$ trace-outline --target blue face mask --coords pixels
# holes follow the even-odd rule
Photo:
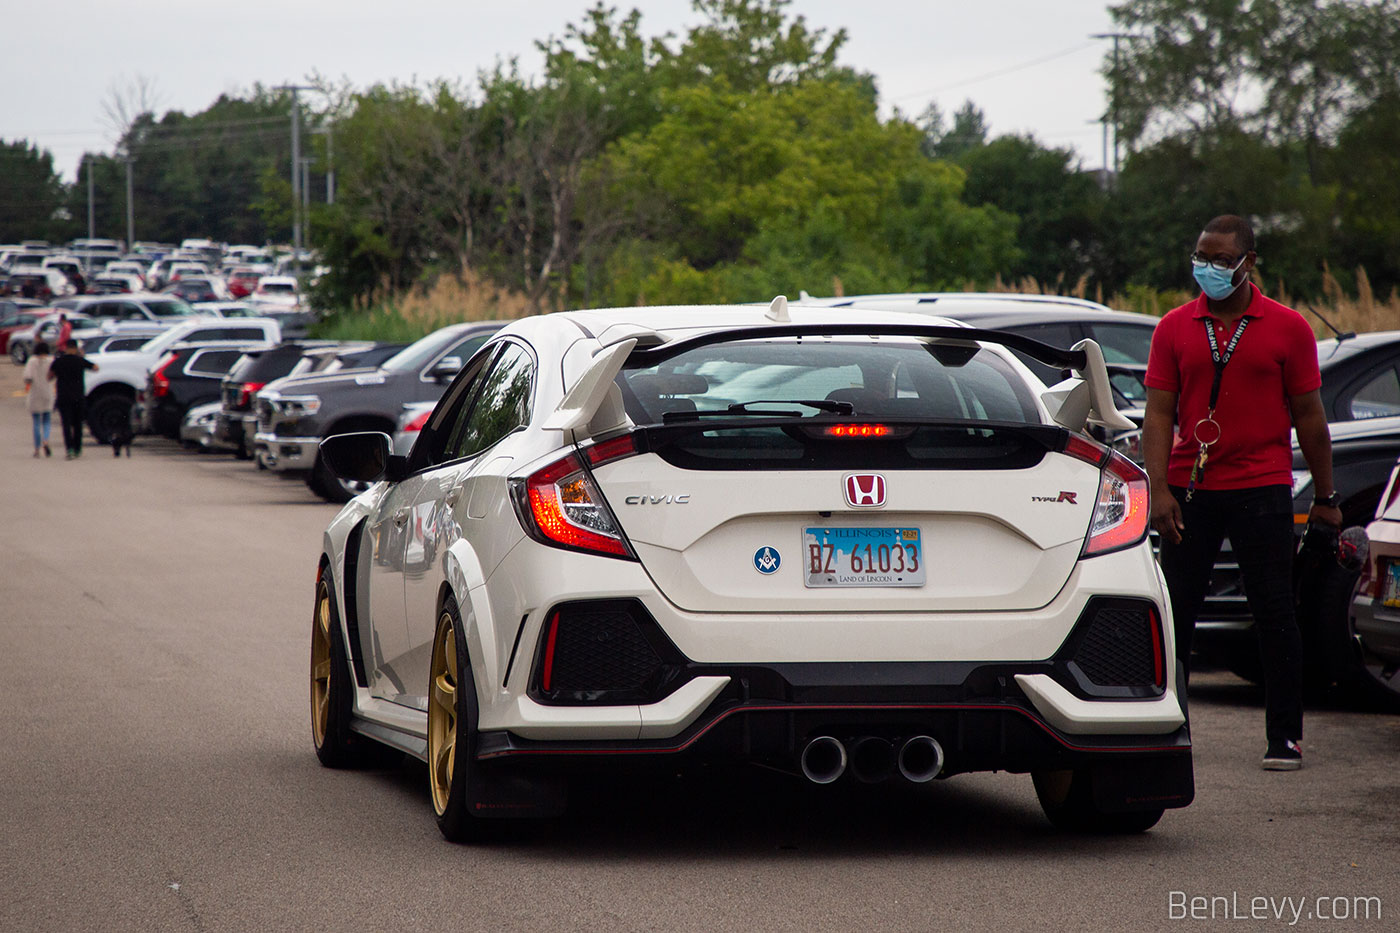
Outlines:
[[[1233,269],[1226,271],[1220,270],[1209,264],[1192,262],[1192,266],[1194,278],[1208,298],[1219,301],[1229,297],[1239,286],[1233,282],[1234,275],[1247,257],[1242,257]]]

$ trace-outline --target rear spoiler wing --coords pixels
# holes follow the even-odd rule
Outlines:
[[[699,347],[739,340],[810,336],[902,336],[928,339],[935,344],[975,349],[977,343],[995,343],[1026,354],[1045,364],[1074,371],[1075,376],[1048,389],[1040,396],[1056,423],[1072,431],[1082,431],[1089,422],[1114,430],[1130,430],[1137,427],[1115,407],[1107,369],[1100,346],[1092,339],[1083,339],[1067,350],[1018,334],[958,326],[882,323],[775,324],[715,331],[639,349],[635,337],[601,349],[545,424],[545,428],[597,434],[626,423],[614,378],[626,363],[652,366]]]

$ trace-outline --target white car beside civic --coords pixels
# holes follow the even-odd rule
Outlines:
[[[792,307],[781,297],[770,306],[635,308],[558,313],[514,321],[487,340],[446,390],[406,457],[394,455],[385,433],[342,434],[322,441],[322,457],[344,479],[371,483],[327,527],[318,566],[310,668],[312,734],[318,757],[329,767],[372,763],[393,749],[425,760],[437,823],[450,840],[472,839],[491,818],[558,813],[572,765],[725,759],[775,766],[816,783],[929,780],[991,769],[1029,773],[1048,818],[1061,829],[1139,832],[1194,798],[1191,746],[1163,584],[1147,540],[1148,486],[1141,469],[1084,434],[1090,421],[1121,429],[1101,352],[1091,339],[1068,349],[926,316],[866,309]],[[1010,348],[1073,371],[1076,377],[1047,390]]]

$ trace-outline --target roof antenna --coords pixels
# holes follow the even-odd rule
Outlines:
[[[1351,331],[1343,332],[1336,327],[1314,307],[1310,305],[1303,306],[1325,324],[1327,328],[1331,330],[1339,342],[1347,339],[1356,338],[1356,333]]]
[[[779,323],[790,323],[791,319],[788,310],[788,304],[785,296],[779,295],[774,298],[765,316],[770,320]]]

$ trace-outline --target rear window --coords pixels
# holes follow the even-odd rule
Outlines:
[[[1039,462],[1057,429],[1042,425],[1030,388],[1006,360],[990,350],[896,340],[865,341],[791,339],[739,342],[700,347],[651,366],[626,368],[617,376],[627,410],[635,424],[663,426],[652,433],[654,450],[669,462],[689,469],[778,468],[1020,468]],[[876,437],[839,435],[838,428],[879,423],[885,433]]]
[[[823,414],[829,401],[851,406],[831,413],[870,417],[1040,423],[1031,390],[1002,357],[988,350],[940,349],[913,342],[856,342],[806,339],[734,343],[703,346],[648,368],[626,369],[619,375],[629,415],[638,424],[656,424],[685,413],[725,411],[736,405],[748,406],[750,412],[795,411],[805,418]]]
[[[152,300],[145,303],[152,313],[158,317],[177,317],[190,316],[194,313],[192,308],[185,302],[177,299],[169,299],[165,300]]]

